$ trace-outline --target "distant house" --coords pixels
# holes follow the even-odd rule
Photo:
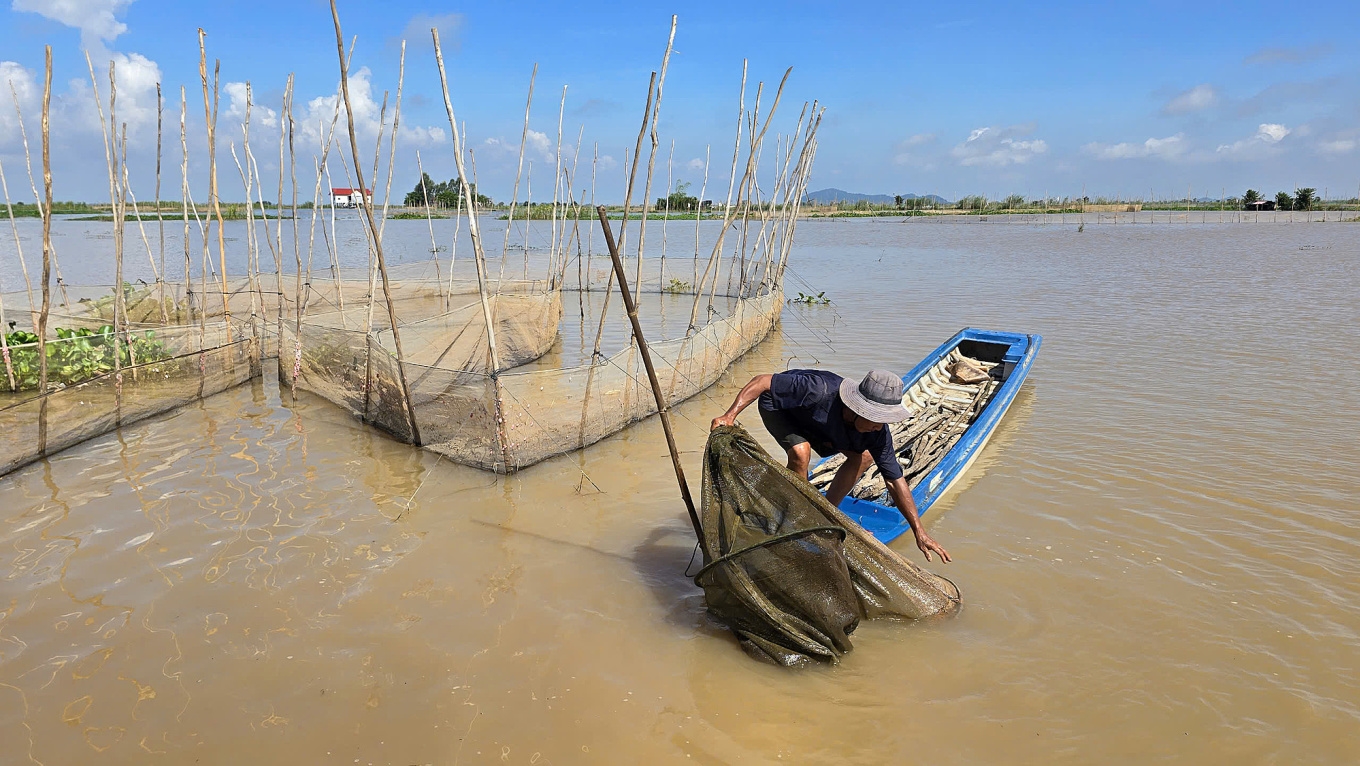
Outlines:
[[[372,203],[372,189],[364,189],[361,196],[358,190],[350,188],[334,188],[331,190],[332,196],[332,204],[336,207],[357,207],[365,202]]]
[[[1275,211],[1277,206],[1275,200],[1260,200],[1244,204],[1244,210],[1251,212],[1270,211]]]

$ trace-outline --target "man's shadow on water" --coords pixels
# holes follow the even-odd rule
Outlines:
[[[683,532],[672,526],[660,526],[652,529],[644,540],[633,551],[631,562],[641,582],[646,585],[659,605],[665,609],[666,620],[669,624],[699,633],[721,636],[728,634],[726,628],[708,615],[703,592],[690,578],[703,565],[702,554],[697,551],[692,533]]]

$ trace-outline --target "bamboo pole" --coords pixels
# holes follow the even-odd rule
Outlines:
[[[529,128],[531,108],[538,64],[534,63],[526,99],[524,121],[518,155],[516,178],[514,183],[504,236],[498,276],[498,285],[503,282],[505,264],[508,259],[508,247],[518,200],[518,192],[524,168],[524,158]],[[526,212],[526,235],[524,243],[526,263],[525,268],[527,274],[527,220],[533,215],[531,206]],[[467,178],[462,175],[462,169],[459,165],[459,181],[461,186],[467,186]],[[459,201],[463,197],[460,192]]]
[[[123,260],[125,216],[121,197],[116,184],[118,152],[115,148],[109,165],[111,200],[113,209],[114,251],[115,260],[113,340],[115,393],[115,424],[121,425],[122,386],[123,382],[120,340],[124,336],[126,316],[125,292],[123,288]],[[109,120],[111,130],[116,126],[116,83],[114,63],[111,59],[109,68],[110,98]],[[115,132],[114,137],[115,144],[118,139]]]
[[[578,140],[575,145],[571,168],[569,173],[564,167],[563,172],[565,176],[564,181],[568,197],[568,210],[572,215],[572,232],[571,237],[563,248],[558,260],[559,265],[554,281],[549,285],[550,289],[560,290],[565,280],[565,273],[569,260],[566,256],[570,246],[570,241],[575,241],[577,246],[577,259],[579,271],[581,245],[579,235],[580,205],[573,192],[573,188],[579,165],[581,144],[583,139],[584,125],[578,130]],[[564,212],[564,227],[566,212]]]
[[[36,205],[43,207],[43,199],[39,194],[33,173],[25,124],[15,88],[11,80],[10,86],[22,143],[24,149],[27,174],[30,182],[30,186]],[[62,304],[69,309],[69,300],[57,257],[54,243],[51,247],[51,257],[57,283],[62,295]]]
[[[3,169],[3,163],[0,161],[0,186],[3,190],[7,212],[15,242],[16,253],[19,261],[26,288],[31,324],[35,331],[37,327],[37,309],[33,296],[31,283],[24,259],[21,242]],[[4,323],[0,330],[0,335],[7,331],[8,325]]]
[[[368,293],[369,299],[364,330],[367,335],[372,333],[376,303],[375,299],[377,288],[378,272],[374,250],[370,245],[368,252],[367,272],[368,278]],[[380,114],[377,136],[375,142],[372,177],[376,181],[381,155],[382,141],[386,126],[386,117],[389,93],[384,91]],[[368,199],[370,190],[365,187],[361,181],[358,191],[362,200]],[[365,415],[367,415],[368,394],[366,391],[366,400]],[[359,168],[356,164],[356,175]],[[371,358],[368,363],[371,368]],[[362,178],[361,173],[357,177]]]
[[[168,324],[168,311],[165,307],[166,297],[165,226],[164,218],[161,208],[162,143],[163,131],[163,99],[161,82],[157,82],[156,88],[157,94],[157,136],[156,173],[154,198],[154,203],[157,215],[159,234],[158,248],[160,264],[160,278],[158,282],[159,294],[158,299],[162,307],[164,321]]]
[[[307,279],[309,286],[312,278],[314,258],[314,245],[317,219],[323,176],[323,168],[328,168],[329,152],[334,140],[334,130],[338,117],[338,99],[329,130],[323,129],[322,124],[318,123],[318,137],[322,142],[320,158],[314,158],[316,176],[310,221],[309,233]],[[335,282],[338,296],[343,289],[339,280],[338,263],[323,221],[322,229],[323,240],[326,244],[332,277]],[[306,304],[310,302],[310,288],[303,307],[304,318],[306,310]]]
[[[10,391],[17,391],[17,384],[12,362],[8,340],[9,327],[6,317],[3,299],[3,291],[0,291],[0,354],[3,358],[6,374],[6,378]],[[16,252],[21,252],[21,242],[8,193],[7,186],[3,181],[4,177],[2,164],[0,164],[0,186],[4,186],[5,202],[16,246]],[[36,315],[33,324],[36,329]],[[32,304],[30,298],[30,310],[32,310]]]
[[[664,274],[665,260],[667,249],[667,227],[671,210],[671,189],[673,182],[673,170],[675,143],[673,138],[669,152],[667,165],[666,202],[664,209],[662,225],[662,237],[659,273],[659,285],[664,292],[666,285]]]
[[[450,257],[448,291],[450,298],[449,306],[451,306],[451,295],[453,290],[456,260],[456,249],[461,230],[464,195],[461,191],[455,195],[454,227],[450,247]]]
[[[157,284],[161,284],[161,274],[156,262],[155,254],[147,236],[135,195],[131,187],[129,174],[127,168],[126,156],[123,156],[120,166],[122,191],[126,198],[131,201],[132,212],[137,221],[138,229],[146,250],[153,275]],[[168,322],[168,316],[162,300],[160,307],[162,323]]]
[[[480,296],[488,338],[493,395],[496,411],[496,429],[498,442],[502,453],[503,468],[507,473],[511,468],[511,459],[505,426],[504,407],[499,381],[500,367],[495,335],[495,327],[487,294],[484,255],[476,213],[476,200],[468,186],[462,151],[462,141],[449,92],[438,29],[432,27],[431,31],[438,70],[440,75],[442,92],[451,129],[455,156],[463,193],[468,198],[468,213],[469,231],[472,242]]]
[[[654,71],[651,75],[642,123],[636,142],[631,170],[627,170],[623,211],[623,218],[617,243],[621,251],[624,246],[630,215],[632,193],[637,172],[642,145],[651,116],[653,100],[655,93],[657,76]],[[612,272],[607,279],[598,327],[591,360],[599,359],[602,339],[612,292],[613,276]],[[625,164],[627,155],[625,150]]]
[[[225,253],[224,219],[222,215],[217,178],[217,167],[215,149],[215,134],[219,100],[219,83],[220,61],[215,61],[211,103],[209,97],[206,63],[205,31],[199,27],[198,32],[200,52],[199,70],[202,86],[209,158],[209,215],[215,215],[217,221],[218,249],[220,268],[218,276],[220,282],[224,316],[226,339],[229,344],[233,342]]]
[[[290,73],[287,82],[285,107],[283,117],[284,123],[287,127],[287,135],[290,176],[290,228],[292,235],[295,264],[294,310],[295,316],[295,345],[293,365],[293,373],[290,379],[290,397],[296,402],[296,382],[300,371],[301,359],[301,326],[304,296],[304,290],[310,287],[303,281],[298,224],[298,191],[295,142],[295,121],[293,117],[294,91],[295,78],[294,73]],[[282,332],[279,338],[280,345],[279,354],[282,358]],[[282,210],[282,198],[278,206]],[[281,214],[279,224],[281,228]]]
[[[578,263],[578,288],[583,292],[589,290],[591,257],[593,252],[593,235],[594,227],[590,226],[588,230],[586,249],[586,261],[584,269],[585,281],[581,279],[580,269]],[[598,162],[598,140],[593,145],[593,153],[591,173],[590,205],[592,209],[596,206],[595,192],[596,188],[596,177]],[[580,304],[581,315],[584,319],[584,303],[583,300]]]
[[[128,328],[128,313],[125,290],[119,290],[119,298],[122,302],[122,326],[121,331],[128,350],[129,364],[133,369],[134,381],[137,377],[135,349],[132,342]],[[122,230],[119,235],[116,250],[119,255],[118,271],[122,273],[122,259],[126,226],[125,221],[128,199],[128,191],[126,185],[121,185],[119,192],[119,211]],[[125,175],[127,152],[127,125],[125,121],[121,125],[120,152],[120,167]],[[118,328],[116,320],[115,325],[115,334],[117,335]],[[118,284],[123,284],[121,278]],[[121,387],[121,378],[119,382]]]
[[[663,395],[639,321],[636,303],[628,288],[624,266],[613,238],[605,207],[599,205],[597,212],[627,313],[637,345],[641,354],[658,410],[681,494],[699,543],[703,550],[706,559],[711,558],[705,539],[701,523],[686,480],[673,433],[670,417],[670,406]]]
[[[436,270],[436,278],[441,300],[447,312],[449,304],[444,294],[442,276],[438,253],[438,248],[433,227],[429,193],[420,153],[417,149],[416,155],[418,171],[420,175],[420,186],[425,209],[428,230],[431,246],[430,250]]]
[[[696,296],[692,308],[688,327],[690,332],[696,329],[699,303],[709,278],[709,273],[713,273],[713,293],[721,274],[714,272],[715,266],[720,273],[721,265],[720,259],[723,240],[728,225],[736,179],[736,169],[740,155],[741,141],[745,113],[744,98],[748,74],[748,60],[743,59],[742,77],[739,95],[739,107],[736,134],[734,140],[734,151],[729,176],[729,187],[725,203],[723,224],[702,278],[696,288]],[[708,307],[712,308],[714,297],[710,294]]]
[[[667,45],[664,54],[656,89],[656,98],[651,112],[650,131],[650,150],[641,211],[641,219],[637,252],[636,279],[633,287],[635,303],[639,298],[644,277],[642,270],[645,246],[647,214],[651,191],[656,157],[659,147],[659,139],[657,130],[665,80],[671,55],[678,22],[678,15],[673,14]]]
[[[45,67],[44,88],[41,117],[42,159],[45,203],[42,210],[43,244],[42,278],[41,283],[42,303],[38,318],[39,387],[40,400],[38,454],[45,454],[47,450],[48,402],[47,390],[48,382],[47,342],[46,335],[50,306],[50,287],[52,256],[51,218],[52,214],[52,181],[50,157],[50,133],[49,122],[52,73],[53,73],[51,45],[45,47]]]
[[[711,156],[711,145],[706,145],[706,150],[703,180],[700,193],[696,205],[694,254],[693,259],[693,272],[691,286],[697,294],[702,293],[702,289],[698,284],[699,279],[698,266],[700,230],[700,224],[702,216],[704,198],[709,176],[709,168]]]
[[[560,245],[559,237],[565,236],[565,217],[563,221],[563,231],[559,232],[558,216],[559,210],[559,198],[561,175],[563,171],[562,164],[562,142],[565,104],[568,87],[564,84],[562,91],[557,128],[556,161],[554,175],[553,202],[551,212],[551,233],[549,250],[548,269],[549,274],[555,273],[555,261]],[[525,255],[525,267],[524,280],[528,281],[528,250],[526,246]]]
[[[365,188],[360,163],[358,142],[350,100],[348,85],[348,70],[339,16],[335,0],[331,0],[330,5],[336,34],[337,48],[341,71],[341,89],[345,105],[351,148],[365,216],[368,221],[379,270],[381,274],[397,357],[398,376],[402,397],[402,408],[407,420],[413,443],[419,446],[421,441],[412,405],[404,367],[404,359],[399,328],[392,299],[382,243],[373,215],[373,201],[363,192]]]
[[[186,294],[185,301],[188,322],[193,323],[194,300],[193,281],[191,271],[189,208],[188,162],[186,117],[187,109],[186,89],[181,85],[181,100],[180,131],[182,150],[182,166],[181,204],[183,224],[184,274]],[[200,347],[203,340],[200,334]]]
[[[379,277],[374,248],[371,243],[367,250],[367,293],[368,299],[364,329],[365,336],[371,336],[373,332],[376,303],[377,281]],[[386,125],[385,121],[389,94],[384,91],[374,152],[372,177],[376,180],[381,155],[382,141]],[[366,345],[365,360],[366,374],[364,418],[367,419],[372,400],[372,342]],[[361,182],[358,192],[362,201],[368,198],[368,190]],[[368,233],[376,236],[376,231]]]

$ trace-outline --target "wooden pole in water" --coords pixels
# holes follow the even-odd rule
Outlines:
[[[658,409],[681,494],[700,545],[707,558],[709,553],[699,518],[686,480],[673,434],[668,407],[663,396],[638,317],[636,302],[628,287],[624,267],[608,221],[607,212],[605,206],[598,206],[596,210],[613,264],[614,270],[636,342],[640,351]]]
[[[199,70],[204,103],[208,150],[209,214],[216,217],[217,225],[218,251],[220,266],[218,275],[222,297],[226,339],[228,345],[233,341],[225,256],[224,220],[222,215],[217,178],[217,168],[215,150],[215,134],[219,100],[218,77],[221,62],[215,62],[211,102],[209,96],[206,62],[205,31],[199,27],[198,32],[200,52]]]
[[[346,113],[355,173],[361,198],[363,211],[367,220],[385,295],[397,359],[398,380],[402,396],[402,409],[407,421],[412,443],[419,447],[421,440],[412,405],[411,397],[404,366],[404,356],[398,323],[393,302],[381,237],[374,217],[372,200],[364,191],[365,187],[362,172],[356,132],[348,88],[348,66],[337,8],[334,0],[330,3],[336,35],[338,53],[341,66],[341,91]]]
[[[38,317],[39,387],[40,402],[38,446],[39,454],[45,454],[47,449],[48,401],[47,393],[48,373],[46,338],[47,323],[50,311],[50,287],[52,252],[51,222],[52,208],[52,180],[50,158],[50,141],[49,120],[53,66],[51,45],[45,47],[45,78],[41,117],[42,154],[45,201],[42,211],[42,237],[43,247],[41,292],[42,304]]]

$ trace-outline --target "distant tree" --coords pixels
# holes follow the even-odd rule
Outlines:
[[[1294,199],[1287,192],[1281,191],[1276,194],[1276,206],[1278,210],[1288,210],[1293,209]]]
[[[1316,188],[1305,187],[1296,189],[1294,197],[1294,210],[1310,210],[1316,201]]]
[[[429,205],[434,207],[455,208],[463,191],[462,178],[455,178],[445,182],[434,182],[427,174],[423,174],[422,179],[416,183],[415,188],[404,197],[404,204],[409,207]],[[475,184],[468,184],[468,190],[479,205],[492,205],[491,198],[477,192]]]
[[[1018,209],[1024,207],[1026,203],[1026,199],[1023,195],[1017,194],[1013,194],[1008,196],[1002,201],[1002,209]]]
[[[1242,199],[1242,204],[1246,205],[1262,200],[1260,194],[1256,189],[1248,189]]]
[[[960,198],[956,204],[959,209],[968,210],[985,210],[988,201],[985,196],[979,195],[971,195]]]
[[[688,194],[687,189],[692,185],[688,182],[678,180],[674,190],[666,197],[659,197],[656,201],[656,208],[672,211],[697,211],[699,207],[699,199]]]
[[[894,198],[895,206],[899,209],[903,208],[904,203],[904,199],[902,195],[895,195]]]

